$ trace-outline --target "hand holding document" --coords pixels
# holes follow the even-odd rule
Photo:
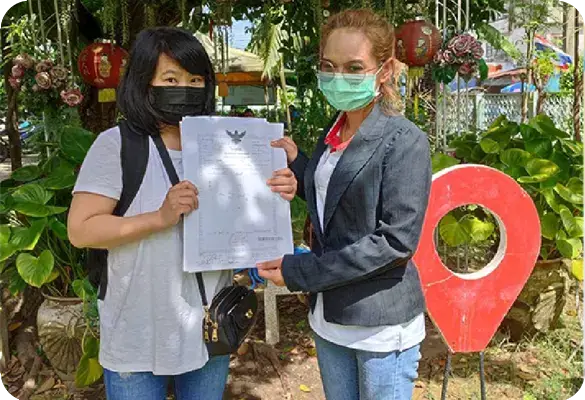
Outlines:
[[[257,262],[275,259],[293,251],[293,243],[289,202],[285,200],[277,193],[272,192],[266,181],[272,177],[273,171],[287,167],[285,151],[271,147],[269,142],[283,137],[283,124],[272,124],[262,119],[218,117],[187,117],[181,122],[184,178],[194,183],[199,190],[199,209],[184,219],[184,271],[195,272],[253,267]]]

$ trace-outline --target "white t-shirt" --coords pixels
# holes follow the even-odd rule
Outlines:
[[[375,352],[383,352],[402,351],[421,343],[425,336],[425,322],[423,313],[403,324],[390,326],[368,327],[343,325],[327,322],[324,317],[322,293],[318,293],[315,309],[309,316],[310,326],[317,335],[337,345],[359,350]],[[324,210],[326,200],[327,190],[331,176],[344,151],[336,151],[332,153],[326,148],[315,171],[315,185],[317,209],[321,227],[323,226]]]
[[[118,372],[152,372],[157,375],[177,375],[203,367],[209,358],[202,336],[203,309],[195,274],[183,272],[183,241],[182,224],[166,230],[153,234],[145,239],[110,250],[108,260],[108,286],[104,301],[99,301],[100,325],[100,346],[99,361],[104,368]],[[121,138],[117,126],[100,134],[91,148],[81,168],[74,192],[90,192],[119,200],[122,185],[120,155]],[[149,161],[142,185],[125,216],[131,216],[158,210],[164,201],[171,184],[154,143],[150,140]],[[203,273],[209,303],[214,294],[230,283],[232,276],[231,271]],[[168,150],[179,177],[183,176],[181,152]]]

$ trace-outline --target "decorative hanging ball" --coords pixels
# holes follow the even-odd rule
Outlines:
[[[115,91],[125,70],[128,63],[129,55],[127,51],[121,47],[116,45],[110,41],[98,41],[89,45],[82,50],[78,58],[78,69],[85,83],[100,89],[99,96],[100,102],[106,102],[115,101]]]
[[[415,20],[409,21],[400,26],[396,31],[396,58],[409,66],[409,76],[413,78],[420,77],[424,72],[424,66],[432,61],[435,55],[441,46],[441,35],[438,29],[434,25],[418,18]]]

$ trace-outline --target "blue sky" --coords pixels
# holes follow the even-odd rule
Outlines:
[[[251,23],[248,21],[234,21],[232,27],[232,33],[230,39],[230,46],[240,49],[245,49],[250,41],[250,33],[247,33],[246,30],[247,27],[251,27]]]

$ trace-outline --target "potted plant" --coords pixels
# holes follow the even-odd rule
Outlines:
[[[472,133],[452,139],[450,146],[455,149],[454,157],[443,155],[435,156],[435,168],[439,169],[461,162],[486,165],[500,170],[515,179],[532,198],[538,211],[541,223],[542,241],[540,256],[532,274],[520,295],[502,324],[510,333],[513,339],[538,331],[545,331],[555,326],[562,312],[569,286],[569,275],[565,265],[569,265],[575,276],[581,276],[583,252],[583,144],[573,140],[567,133],[557,129],[550,118],[542,113],[523,125],[512,122],[501,116],[486,131],[479,134]]]
[[[76,172],[94,138],[92,133],[77,127],[62,126],[54,131],[59,133],[54,142],[45,143],[49,156],[35,165],[29,165],[14,171],[9,179],[1,182],[0,209],[0,261],[2,277],[13,293],[21,291],[28,285],[41,289],[45,299],[37,314],[38,335],[43,351],[55,369],[63,379],[72,379],[82,354],[81,341],[85,330],[84,307],[80,294],[84,294],[86,275],[83,264],[85,252],[75,248],[68,241],[66,216],[72,197],[71,192],[76,179]]]

